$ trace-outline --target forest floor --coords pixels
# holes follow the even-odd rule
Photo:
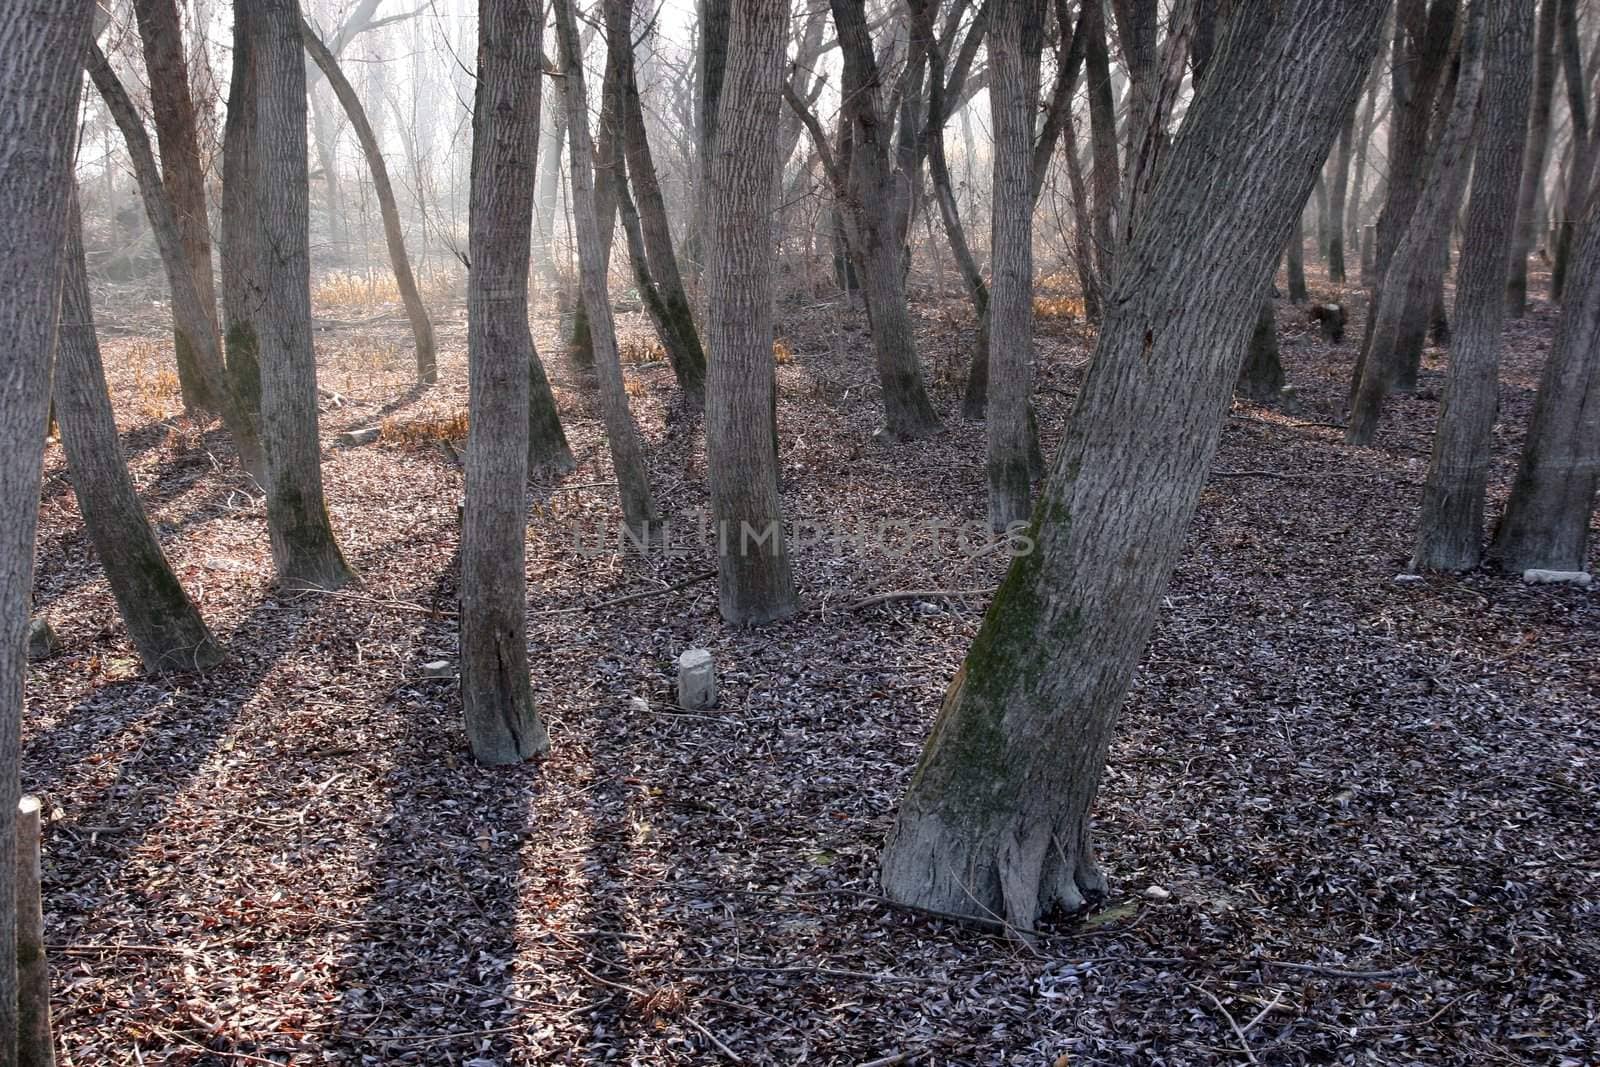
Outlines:
[[[596,406],[556,351],[554,322],[536,324],[581,469],[535,489],[528,530],[529,632],[534,687],[553,740],[549,758],[511,770],[478,768],[465,752],[455,681],[423,677],[424,662],[454,658],[460,470],[439,438],[464,439],[464,310],[438,308],[442,384],[412,392],[403,318],[320,306],[324,454],[331,513],[360,584],[336,596],[274,591],[263,511],[227,456],[221,432],[179,418],[161,307],[123,303],[101,332],[132,470],[176,570],[232,656],[205,676],[142,678],[80,524],[59,446],[47,453],[36,600],[65,646],[29,674],[23,785],[46,798],[45,893],[62,1064],[845,1064],[1600,1063],[1600,594],[1485,571],[1396,584],[1409,554],[1444,358],[1431,350],[1419,392],[1392,403],[1375,448],[1348,448],[1334,423],[1361,332],[1359,306],[1344,344],[1328,346],[1299,309],[1280,305],[1283,356],[1300,412],[1235,404],[1188,546],[1119,728],[1096,812],[1111,893],[1086,915],[1054,921],[1033,944],[889,906],[875,897],[875,857],[942,695],[981,619],[985,595],[850,607],[877,592],[992,587],[1005,562],[952,538],[886,548],[845,541],[796,547],[804,615],[761,631],[724,627],[715,606],[710,552],[595,555],[582,550],[618,519]],[[785,505],[793,520],[870,535],[880,521],[983,517],[982,429],[958,418],[971,318],[955,300],[918,307],[921,337],[945,431],[895,448],[875,443],[876,394],[861,314],[836,303],[785,308],[780,410]],[[706,507],[703,436],[676,408],[670,372],[645,360],[644,323],[632,315],[629,377],[659,503],[674,516]],[[1556,315],[1544,303],[1509,329],[1491,496],[1503,499]],[[1088,355],[1090,335],[1049,302],[1039,323],[1039,408],[1046,450],[1059,438]],[[713,649],[721,672],[721,706],[691,715],[673,705],[673,658],[692,645]],[[378,445],[340,449],[337,432],[382,423]]]

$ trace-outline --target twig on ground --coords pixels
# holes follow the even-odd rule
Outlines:
[[[992,595],[999,587],[985,587],[983,588],[919,590],[899,590],[878,594],[864,598],[847,605],[846,610],[855,611],[882,604],[910,600],[945,600]]]
[[[1185,985],[1206,997],[1210,1002],[1225,1019],[1241,1043],[1242,1050],[1249,1063],[1258,1065],[1259,1061],[1255,1055],[1244,1032],[1232,1015],[1219,999],[1202,986],[1186,982]]]

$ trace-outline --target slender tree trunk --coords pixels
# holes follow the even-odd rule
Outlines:
[[[1508,0],[1495,6],[1489,21],[1489,67],[1484,92],[1483,135],[1473,163],[1472,184],[1456,299],[1456,332],[1411,563],[1412,570],[1464,570],[1477,566],[1481,558],[1486,476],[1492,457],[1492,430],[1496,415],[1499,353],[1506,302],[1500,298],[1505,289],[1509,248],[1514,247],[1519,190],[1529,129],[1530,65],[1534,0]]]
[[[256,121],[257,206],[262,246],[260,287],[262,299],[258,325],[263,443],[267,461],[267,515],[272,552],[279,582],[287,587],[339,588],[353,577],[337,545],[327,511],[321,473],[315,357],[312,344],[309,281],[309,224],[305,68],[298,0],[260,0],[250,25],[258,34],[254,47],[257,74]]]
[[[777,132],[789,11],[789,0],[733,0],[717,131],[718,150],[710,163],[710,198],[707,275],[711,358],[706,429],[712,512],[718,533],[720,611],[726,622],[757,625],[793,615],[798,607],[785,540],[770,408],[775,387],[772,353],[773,245],[776,229]]]
[[[41,803],[37,797],[23,796],[17,810],[17,864],[14,874],[16,885],[16,951],[18,986],[18,1008],[17,1067],[55,1067],[56,1063],[50,1006],[50,976],[44,936],[41,851]]]
[[[1341,129],[1333,162],[1333,170],[1328,192],[1327,257],[1330,281],[1343,285],[1346,280],[1345,251],[1345,217],[1348,182],[1355,129],[1356,109],[1352,109]]]
[[[418,383],[432,384],[437,381],[436,355],[432,326],[414,279],[406,249],[398,209],[381,149],[359,98],[339,67],[333,54],[323,43],[309,24],[302,21],[302,33],[306,51],[327,79],[350,121],[364,153],[379,204],[391,266],[413,332]]]
[[[266,463],[259,429],[229,385],[214,322],[198,292],[184,256],[175,214],[165,191],[142,121],[103,53],[91,43],[84,60],[96,86],[124,136],[151,229],[159,249],[171,292],[175,324],[188,335],[200,372],[207,380],[207,391],[220,402],[221,415],[239,453],[241,465],[259,482],[264,479]]]
[[[1354,172],[1351,180],[1347,220],[1347,244],[1360,255],[1365,230],[1362,214],[1369,148],[1376,126],[1377,100],[1385,52],[1380,44],[1380,52],[1372,67],[1365,93],[1365,102],[1357,132]]]
[[[1591,192],[1591,180],[1595,147],[1591,140],[1588,100],[1589,88],[1585,83],[1578,23],[1579,0],[1562,0],[1559,17],[1559,46],[1565,78],[1570,128],[1570,160],[1564,188],[1564,206],[1556,237],[1551,282],[1551,300],[1561,302],[1564,298],[1572,247],[1578,221],[1584,216],[1586,204]]]
[[[328,261],[341,266],[349,262],[351,247],[348,225],[348,213],[338,172],[337,129],[331,115],[318,98],[319,94],[313,92],[308,95],[312,129],[325,195],[325,211],[328,229]]]
[[[992,529],[1000,532],[1025,521],[1030,509],[1031,480],[1027,410],[1031,389],[1033,276],[1031,167],[1035,115],[1039,103],[1044,6],[1041,0],[992,0],[988,37],[991,116],[994,133],[992,184],[992,243],[994,260],[990,301],[989,400],[986,423],[987,436],[988,520]]]
[[[1074,220],[1073,248],[1075,268],[1079,278],[1086,320],[1091,323],[1100,323],[1103,313],[1102,282],[1096,265],[1089,197],[1078,151],[1075,123],[1069,113],[1064,134],[1064,155],[1072,200]]]
[[[591,159],[593,198],[598,230],[600,262],[603,275],[609,277],[610,261],[618,210],[617,188],[624,157],[622,112],[621,54],[631,54],[631,33],[615,51],[608,42],[606,64],[601,85],[601,102],[597,137],[590,138],[594,146]],[[573,348],[576,364],[585,369],[593,370],[596,355],[592,333],[596,323],[581,286],[574,322]],[[574,195],[574,214],[578,208]],[[569,109],[569,140],[571,135]]]
[[[618,480],[625,523],[636,531],[645,531],[655,516],[646,467],[628,403],[616,343],[598,215],[595,205],[594,172],[590,165],[595,155],[589,132],[582,55],[572,0],[554,0],[555,18],[565,77],[574,219],[578,245],[582,291],[589,314],[595,366],[599,380],[606,432]]]
[[[1600,335],[1600,197],[1590,198],[1587,215],[1579,224],[1561,322],[1544,372],[1516,477],[1489,554],[1504,568],[1515,573],[1531,568],[1578,571],[1586,568],[1588,536],[1600,477]]]
[[[1315,206],[1316,234],[1317,241],[1316,245],[1317,255],[1326,262],[1329,252],[1330,241],[1329,230],[1329,198],[1325,166],[1323,171],[1319,173],[1318,181],[1314,189],[1313,202]]]
[[[901,902],[964,915],[998,916],[1026,930],[1050,907],[1076,908],[1105,882],[1093,860],[1088,819],[1116,719],[1203,485],[1252,322],[1239,311],[1258,299],[1373,53],[1384,0],[1239,0],[1207,77],[1163,166],[1132,244],[1124,252],[1090,369],[1029,534],[1032,550],[1016,557],[961,671],[953,682],[885,846],[881,876],[886,894]]]
[[[1291,303],[1300,304],[1307,302],[1309,298],[1304,268],[1304,209],[1295,219],[1293,232],[1287,247],[1287,277],[1288,295]]]
[[[1543,0],[1539,10],[1535,47],[1532,107],[1523,172],[1518,194],[1516,223],[1510,256],[1511,270],[1507,290],[1508,311],[1512,318],[1520,318],[1526,313],[1527,299],[1528,258],[1533,249],[1536,235],[1536,207],[1548,162],[1551,133],[1554,89],[1557,75],[1556,50],[1557,13],[1561,0]]]
[[[83,52],[89,45],[94,4],[88,0],[34,0],[8,9],[0,39],[0,204],[6,215],[0,237],[0,337],[5,337],[4,387],[0,389],[0,525],[0,871],[9,873],[0,879],[0,1063],[17,1063],[19,1033],[16,882],[19,785],[19,752],[26,666],[25,644],[30,610],[42,456],[49,404],[52,354],[57,340],[60,292],[68,229],[68,199],[73,176]]]
[[[1434,157],[1433,166],[1404,235],[1385,271],[1377,305],[1370,313],[1375,317],[1360,362],[1346,430],[1346,442],[1362,446],[1372,442],[1385,398],[1393,388],[1403,360],[1407,322],[1414,332],[1420,306],[1423,317],[1431,306],[1431,287],[1426,271],[1439,260],[1438,241],[1450,225],[1465,177],[1484,71],[1484,22],[1487,0],[1468,0],[1455,94]],[[1425,332],[1426,317],[1420,319]]]
[[[226,351],[225,372],[240,408],[242,417],[259,426],[261,399],[258,331],[255,320],[261,303],[257,281],[262,275],[258,195],[259,162],[255,159],[257,74],[254,47],[256,38],[249,4],[238,4],[234,8],[232,67],[224,128],[220,258]]]
[[[184,258],[213,333],[217,330],[216,308],[204,177],[178,8],[175,0],[138,0],[133,4],[148,73],[151,109],[157,134],[163,182],[173,208]],[[187,410],[219,410],[220,399],[212,394],[197,361],[199,356],[185,329],[175,328],[175,353],[182,397]]]
[[[1258,403],[1270,403],[1280,398],[1285,383],[1278,342],[1275,303],[1270,294],[1261,300],[1254,328],[1249,339],[1246,355],[1235,390],[1238,394]]]
[[[1114,97],[1112,89],[1104,10],[1100,3],[1090,2],[1085,9],[1086,50],[1085,59],[1093,157],[1093,235],[1098,257],[1097,264],[1102,283],[1109,288],[1113,283],[1116,254],[1115,235],[1118,230],[1117,209],[1121,185]]]
[[[561,88],[552,85],[553,98],[548,98],[542,112],[544,118],[540,130],[541,139],[535,197],[535,229],[533,243],[533,262],[542,284],[551,292],[562,293],[563,284],[555,262],[556,239],[555,234],[559,208],[559,187],[566,135],[566,113]]]
[[[529,369],[536,361],[527,315],[533,185],[537,169],[539,104],[544,13],[541,5],[523,0],[480,0],[469,220],[469,434],[461,550],[461,684],[466,735],[475,759],[490,765],[514,764],[548,750],[548,736],[534,706],[527,655],[525,547]]]
[[[119,442],[96,337],[75,196],[69,220],[57,372],[55,378],[55,407],[73,485],[83,519],[139,658],[149,674],[207,669],[220,661],[224,655],[171,569],[133,488]]]

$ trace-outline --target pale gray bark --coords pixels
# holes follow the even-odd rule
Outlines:
[[[1481,561],[1485,492],[1497,403],[1498,370],[1510,249],[1514,246],[1519,188],[1529,124],[1530,62],[1534,0],[1502,0],[1491,13],[1481,141],[1474,159],[1465,237],[1456,294],[1455,336],[1411,564],[1412,571],[1470,569]]]
[[[135,492],[120,445],[96,337],[77,209],[74,201],[69,219],[54,404],[79,509],[130,637],[147,672],[202,670],[218,663],[224,655],[168,563]]]
[[[1351,160],[1355,133],[1356,111],[1354,106],[1341,130],[1332,165],[1332,174],[1328,186],[1328,218],[1326,228],[1329,281],[1342,285],[1346,279],[1344,225]]]
[[[258,425],[260,414],[260,376],[258,331],[255,319],[261,306],[257,284],[262,274],[258,203],[258,164],[255,158],[257,73],[250,5],[242,4],[234,6],[232,65],[224,129],[220,223],[220,256],[227,376],[243,416]]]
[[[580,263],[581,288],[587,310],[608,443],[618,481],[625,523],[636,531],[643,531],[656,516],[645,463],[628,403],[616,343],[614,323],[607,285],[604,253],[595,202],[594,175],[590,163],[595,157],[589,127],[581,48],[572,0],[554,0],[555,20],[562,59],[567,109],[574,219]]]
[[[258,318],[262,435],[267,464],[266,492],[269,534],[277,578],[286,587],[338,588],[353,577],[336,543],[325,502],[321,471],[315,357],[312,344],[309,281],[309,221],[305,70],[299,0],[259,0],[251,19],[257,73],[256,114],[257,215],[261,242],[260,313]]]
[[[461,683],[465,728],[471,751],[480,762],[493,765],[515,764],[548,749],[548,736],[534,706],[527,655],[525,549],[529,368],[535,357],[527,315],[533,188],[537,165],[543,9],[524,0],[480,0],[469,228],[469,431],[461,552]]]
[[[1590,89],[1585,81],[1578,15],[1579,0],[1562,0],[1559,14],[1558,51],[1563,68],[1570,136],[1569,144],[1570,160],[1562,190],[1562,209],[1556,233],[1551,283],[1551,299],[1558,302],[1563,300],[1568,278],[1572,247],[1579,220],[1583,217],[1590,194],[1596,147],[1589,110]]]
[[[1384,0],[1241,0],[1154,187],[1136,237],[1123,254],[1090,370],[1031,527],[1033,550],[1015,560],[947,697],[884,849],[882,876],[885,892],[900,902],[965,915],[998,916],[1028,929],[1047,908],[1074,908],[1105,883],[1093,860],[1088,819],[1116,718],[1201,491],[1253,318],[1240,312],[1257,301],[1375,49]]]
[[[1277,337],[1275,302],[1269,294],[1260,301],[1254,327],[1251,334],[1236,388],[1238,394],[1258,403],[1269,403],[1280,398],[1284,384],[1284,376]]]
[[[1085,3],[1085,63],[1093,158],[1093,233],[1097,256],[1097,265],[1103,287],[1112,285],[1116,254],[1117,212],[1121,183],[1114,98],[1111,80],[1107,31],[1102,3]]]
[[[24,796],[18,806],[15,879],[17,923],[16,952],[18,975],[18,1010],[17,1067],[52,1067],[56,1064],[50,1009],[50,976],[44,936],[41,851],[41,803],[37,797]]]
[[[1548,161],[1551,135],[1554,89],[1557,75],[1555,46],[1558,8],[1562,0],[1544,0],[1539,10],[1536,42],[1532,106],[1523,171],[1516,208],[1517,214],[1511,256],[1511,271],[1507,289],[1508,312],[1514,319],[1525,315],[1527,303],[1528,259],[1536,239],[1536,203],[1539,198]]]
[[[789,0],[733,0],[717,127],[717,150],[709,166],[708,327],[712,355],[707,397],[706,443],[712,512],[719,535],[719,601],[722,618],[732,623],[759,624],[791,616],[799,609],[786,544],[771,415],[775,384],[772,354],[773,250],[776,217],[777,127],[781,100]]]
[[[0,205],[6,223],[0,230],[0,336],[5,338],[7,358],[0,362],[0,501],[7,502],[0,509],[0,871],[9,873],[0,879],[0,1063],[16,1063],[19,1032],[16,881],[19,786],[19,755],[37,516],[53,354],[57,337],[60,286],[67,242],[68,198],[72,180],[83,54],[90,41],[93,0],[27,0],[8,9],[0,39]]]

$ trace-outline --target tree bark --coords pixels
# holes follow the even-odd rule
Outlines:
[[[1075,908],[1105,883],[1093,860],[1088,820],[1114,724],[1205,479],[1252,320],[1238,311],[1257,301],[1372,55],[1384,0],[1241,0],[1154,187],[1135,240],[1124,252],[1088,375],[1029,532],[1033,549],[1016,558],[948,695],[885,846],[881,876],[886,893],[900,902],[965,915],[998,916],[1025,930],[1049,907]]]
[[[27,666],[25,644],[29,622],[42,457],[49,403],[52,355],[57,339],[60,288],[66,247],[68,200],[73,174],[83,53],[89,45],[94,4],[88,0],[31,0],[7,10],[5,32],[0,34],[0,204],[6,215],[0,235],[0,336],[6,339],[7,352],[0,378],[0,508],[0,872],[16,871],[20,736]],[[19,1032],[16,879],[0,876],[0,1063],[16,1063]]]
[[[267,461],[267,518],[277,579],[284,587],[339,588],[353,577],[336,542],[325,503],[321,470],[315,356],[312,345],[309,282],[309,223],[305,67],[298,0],[261,0],[252,16],[257,82],[256,142],[252,159],[257,167],[257,201],[262,250],[261,303],[258,325],[263,443]]]
[[[18,806],[15,874],[17,913],[16,957],[18,976],[18,1010],[17,1067],[56,1067],[49,998],[50,982],[43,923],[41,849],[41,803],[37,797],[23,796]]]
[[[1439,242],[1450,226],[1466,175],[1479,97],[1484,78],[1484,24],[1487,0],[1468,0],[1455,94],[1434,155],[1433,165],[1402,239],[1386,269],[1376,305],[1370,312],[1374,320],[1359,362],[1346,433],[1347,443],[1366,446],[1372,442],[1385,398],[1393,388],[1406,351],[1404,333],[1409,321],[1413,330],[1420,319],[1424,332],[1432,295],[1428,270],[1439,262]]]
[[[1600,197],[1591,197],[1586,217],[1579,224],[1562,316],[1551,354],[1543,373],[1534,412],[1508,502],[1496,532],[1490,555],[1505,569],[1516,573],[1531,568],[1571,571],[1586,569],[1587,542],[1600,474],[1596,458],[1600,453]]]
[[[733,0],[717,131],[717,151],[711,162],[707,277],[711,352],[706,429],[706,445],[712,509],[718,535],[719,606],[723,619],[734,624],[759,624],[791,616],[799,609],[785,539],[770,407],[776,386],[772,354],[773,248],[776,216],[777,131],[789,10],[789,0]]]
[[[75,195],[70,209],[55,392],[55,410],[79,508],[130,637],[148,674],[203,670],[220,662],[224,654],[172,571],[135,492],[120,445],[96,337]]]
[[[1284,384],[1284,376],[1277,337],[1275,302],[1269,294],[1260,301],[1254,328],[1249,339],[1246,355],[1236,387],[1236,393],[1258,403],[1270,403],[1280,398]]]
[[[1492,432],[1496,414],[1499,358],[1510,248],[1514,247],[1519,193],[1529,129],[1530,59],[1534,0],[1507,0],[1495,6],[1489,22],[1489,67],[1484,91],[1483,134],[1473,163],[1472,184],[1456,299],[1456,332],[1411,563],[1411,570],[1467,570],[1481,561],[1486,477],[1492,458]]]
[[[306,51],[327,79],[351,123],[366,159],[379,205],[391,267],[413,333],[418,383],[433,384],[437,381],[436,350],[431,322],[417,288],[407,253],[397,205],[382,152],[358,95],[339,67],[333,54],[317,35],[310,25],[302,20],[301,29]]]
[[[1085,3],[1086,63],[1087,91],[1093,153],[1093,235],[1098,257],[1097,263],[1102,285],[1109,288],[1113,283],[1116,254],[1117,210],[1121,184],[1114,98],[1112,90],[1106,24],[1101,3]]]
[[[1343,285],[1346,280],[1344,224],[1349,174],[1355,129],[1356,109],[1354,106],[1341,129],[1333,162],[1333,172],[1328,185],[1327,261],[1330,281]]]
[[[1585,82],[1577,14],[1578,0],[1562,0],[1559,17],[1559,45],[1567,93],[1571,157],[1564,188],[1564,205],[1556,238],[1551,283],[1551,300],[1561,302],[1564,296],[1573,241],[1578,221],[1583,217],[1591,189],[1595,149],[1591,136],[1588,102],[1589,89]]]
[[[1304,204],[1301,214],[1296,217],[1292,235],[1288,243],[1286,256],[1288,297],[1293,304],[1304,304],[1309,298],[1304,267]]]
[[[234,6],[232,67],[224,128],[220,258],[226,353],[225,372],[244,417],[259,426],[261,393],[258,332],[255,320],[261,303],[257,283],[262,275],[258,195],[259,164],[254,155],[257,135],[256,102],[258,79],[255,56],[255,40],[250,5],[242,4]]]
[[[1508,312],[1512,318],[1520,318],[1526,313],[1527,301],[1528,258],[1533,249],[1536,235],[1536,207],[1548,162],[1551,133],[1554,90],[1557,72],[1555,46],[1559,0],[1544,0],[1539,10],[1535,50],[1532,108],[1523,170],[1516,207],[1516,223],[1510,257],[1511,267],[1507,290]]]
[[[533,188],[537,167],[539,105],[544,14],[541,5],[523,0],[480,0],[469,219],[469,433],[461,549],[461,684],[465,730],[474,757],[487,765],[515,764],[548,750],[548,736],[534,706],[527,655],[525,548],[529,369],[536,361],[527,315]]]
[[[629,407],[616,346],[614,324],[607,286],[604,253],[595,202],[594,173],[590,166],[595,157],[589,129],[582,57],[572,0],[554,0],[555,19],[564,67],[574,217],[580,263],[581,287],[588,312],[607,437],[620,490],[624,520],[633,531],[645,531],[655,515],[646,468]]]

